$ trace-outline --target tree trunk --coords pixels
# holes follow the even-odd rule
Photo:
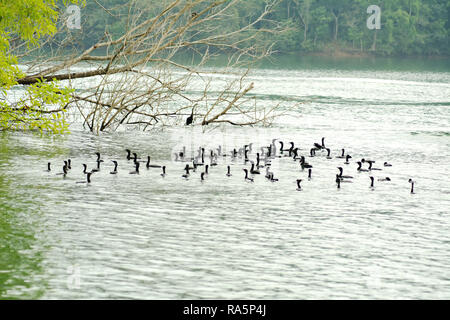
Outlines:
[[[306,42],[307,38],[308,25],[307,21],[305,24],[304,33],[304,42]]]
[[[303,15],[300,15],[301,20],[304,26],[304,38],[303,42],[305,42],[307,39],[308,23],[307,16],[303,17]]]
[[[334,38],[334,42],[337,42],[338,34],[338,15],[335,15],[333,12],[333,15],[335,19],[335,27]]]
[[[304,41],[308,40],[307,39],[307,27],[305,27],[304,34]]]
[[[376,46],[377,34],[377,30],[375,30],[374,35],[373,42],[372,44],[371,51],[376,51]]]
[[[304,31],[303,33],[304,37],[303,42],[306,42],[307,40],[307,35],[309,28],[309,18],[310,2],[309,0],[305,0],[303,3],[303,4],[299,10],[299,16],[304,26]],[[297,4],[298,6],[298,3],[299,2],[295,1]]]

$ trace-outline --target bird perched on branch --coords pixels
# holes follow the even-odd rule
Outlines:
[[[193,106],[191,113],[191,114],[186,120],[186,125],[189,125],[193,123],[193,116],[194,112],[194,108]]]

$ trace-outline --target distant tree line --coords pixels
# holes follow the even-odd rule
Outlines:
[[[285,53],[290,52],[306,53],[311,52],[331,52],[337,50],[353,53],[372,53],[378,55],[450,55],[449,37],[450,33],[450,0],[285,0],[281,0],[272,11],[268,18],[282,23],[287,31],[275,37],[263,36],[252,41],[274,42],[274,47],[277,51]],[[83,28],[81,32],[71,31],[76,38],[79,46],[88,47],[103,37],[118,37],[130,22],[128,12],[137,8],[145,8],[145,12],[158,12],[168,1],[95,0],[88,1],[86,7],[82,9]],[[233,10],[233,16],[229,17],[228,21],[217,27],[223,30],[231,29],[230,24],[235,23],[242,25],[263,12],[269,0],[246,0]],[[371,15],[366,12],[369,5],[378,5],[381,9],[381,30],[369,30],[366,26],[366,20]],[[256,29],[270,27],[266,21],[261,21],[251,27]]]

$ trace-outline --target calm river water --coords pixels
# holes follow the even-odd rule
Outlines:
[[[382,59],[366,60],[300,59],[291,57],[278,60],[277,64],[256,70],[249,76],[256,86],[253,92],[263,103],[297,101],[303,104],[269,128],[241,128],[226,126],[204,132],[199,127],[167,129],[161,132],[126,131],[95,136],[74,126],[71,134],[63,136],[42,136],[31,133],[0,133],[0,298],[87,299],[438,299],[450,299],[450,62],[443,60],[434,61]],[[334,159],[327,159],[323,151],[306,160],[314,166],[311,181],[292,158],[278,158],[272,161],[272,170],[279,182],[270,183],[262,174],[251,183],[244,182],[243,159],[219,158],[219,165],[211,168],[206,180],[201,182],[198,169],[188,180],[181,178],[184,163],[173,161],[173,153],[185,146],[190,154],[197,154],[198,147],[215,148],[220,144],[227,152],[253,142],[252,160],[260,146],[269,145],[273,138],[295,142],[304,154],[323,137]],[[143,156],[151,155],[153,162],[167,166],[167,177],[161,178],[159,169],[141,169],[141,175],[128,175],[133,165],[125,159],[127,147]],[[82,162],[94,167],[97,150],[105,160],[101,171],[93,175],[91,185],[74,183],[83,179]],[[373,159],[382,171],[357,173],[355,162],[362,158]],[[345,174],[354,176],[354,183],[344,183],[337,189],[334,176],[341,164]],[[66,158],[72,158],[72,169],[65,180],[56,174]],[[342,147],[353,157],[349,166],[336,157]],[[119,175],[109,175],[114,158],[119,161]],[[415,181],[415,194],[410,194],[409,177]],[[55,164],[51,173],[44,172],[49,161]],[[297,191],[296,181],[303,178],[301,193]],[[231,166],[232,177],[225,177],[227,164]],[[370,189],[370,175],[375,176],[375,187]],[[377,181],[388,175],[392,182]],[[393,167],[383,168],[383,161],[391,163]]]

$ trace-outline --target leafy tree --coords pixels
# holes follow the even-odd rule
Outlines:
[[[10,43],[21,39],[28,48],[39,45],[39,40],[43,37],[53,35],[56,31],[56,24],[58,16],[57,0],[18,0],[12,1],[0,0],[0,130],[8,129],[49,131],[54,132],[63,132],[67,130],[67,125],[64,120],[64,110],[70,96],[70,90],[60,87],[56,81],[40,81],[31,86],[27,87],[22,97],[14,103],[10,103],[8,99],[9,90],[17,84],[17,80],[24,76],[17,64],[18,58],[10,53]],[[81,3],[81,0],[64,0],[64,5],[71,3]],[[47,105],[53,105],[54,109],[47,109]]]

